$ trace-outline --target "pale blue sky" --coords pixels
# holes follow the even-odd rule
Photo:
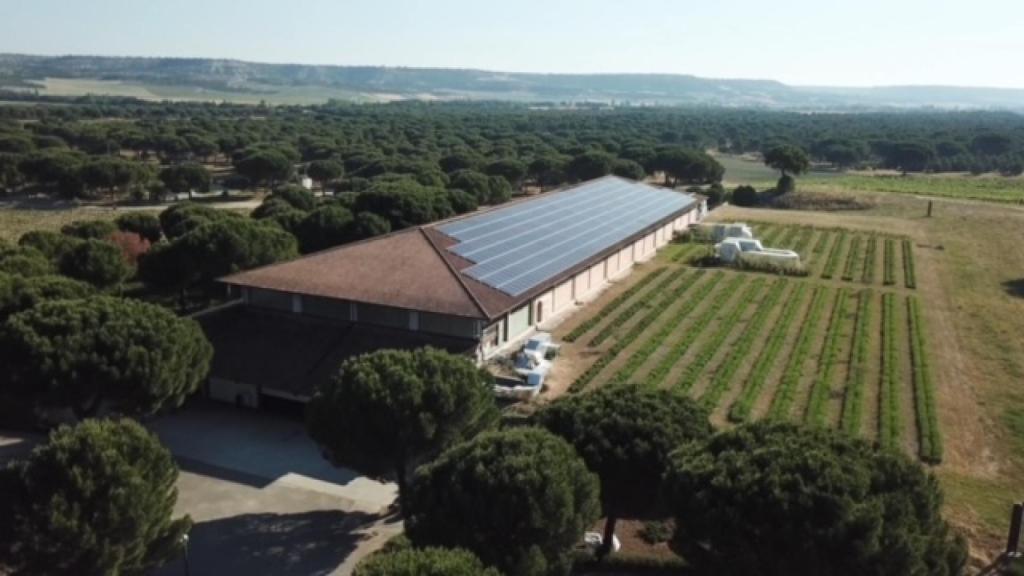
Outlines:
[[[542,72],[665,72],[736,78],[768,78],[801,85],[943,84],[1024,87],[1024,0],[589,0],[520,0],[500,2],[481,0],[232,0],[0,0],[0,51],[22,53],[218,57],[270,62],[456,67]]]

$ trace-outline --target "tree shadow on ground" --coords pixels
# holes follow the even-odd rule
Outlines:
[[[1003,282],[1003,286],[1007,293],[1013,296],[1024,298],[1024,278],[1017,279]]]
[[[329,574],[354,551],[364,536],[359,532],[378,520],[379,516],[358,512],[345,512],[338,510],[321,510],[294,514],[275,514],[271,513],[247,514],[199,523],[192,528],[189,538],[188,564],[191,574],[300,575],[304,576]],[[170,563],[156,572],[156,576],[170,576],[184,573],[184,557]]]

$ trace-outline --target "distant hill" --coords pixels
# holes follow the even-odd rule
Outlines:
[[[370,101],[401,99],[444,99],[505,100],[527,102],[610,102],[640,104],[677,104],[812,109],[906,107],[993,108],[1024,109],[1024,90],[958,87],[880,87],[876,88],[796,87],[769,80],[714,79],[685,75],[657,74],[549,74],[511,73],[466,69],[412,68],[251,63],[238,60],[83,56],[47,56],[0,54],[0,87],[61,95],[99,93],[155,99],[190,99],[302,103],[323,102],[330,98]]]

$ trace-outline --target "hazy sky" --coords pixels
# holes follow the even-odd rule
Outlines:
[[[555,0],[436,0],[424,1],[402,0],[0,0],[0,52],[215,57],[271,62],[456,67],[543,72],[665,72],[736,78],[766,78],[807,85],[943,84],[1024,87],[1024,0]]]

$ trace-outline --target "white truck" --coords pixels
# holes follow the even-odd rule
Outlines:
[[[723,263],[734,264],[743,261],[752,262],[757,261],[777,263],[784,266],[800,266],[800,257],[798,253],[792,250],[765,248],[759,240],[752,238],[727,238],[715,245],[715,254]]]

